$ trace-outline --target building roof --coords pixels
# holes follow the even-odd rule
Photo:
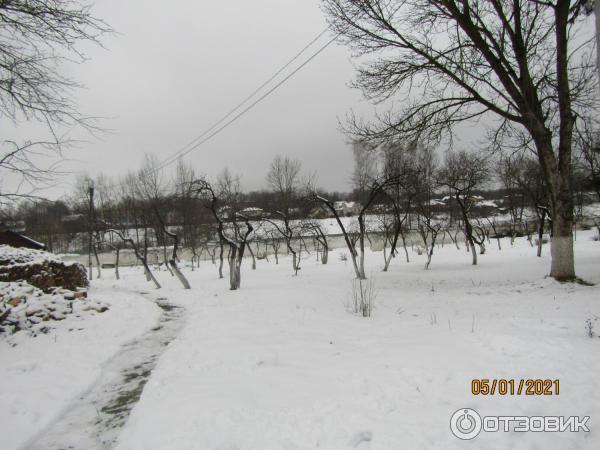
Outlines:
[[[32,249],[43,250],[46,248],[45,244],[38,242],[19,233],[14,232],[10,230],[2,230],[0,233],[0,244],[8,245],[14,247],[23,247]]]

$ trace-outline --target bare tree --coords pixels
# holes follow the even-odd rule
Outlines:
[[[416,225],[417,230],[423,242],[426,253],[427,259],[425,266],[425,270],[429,269],[436,243],[439,233],[447,229],[447,225],[442,218],[436,216],[432,201],[435,191],[438,186],[436,176],[438,172],[438,164],[437,159],[431,148],[423,146],[419,147],[414,159],[414,163],[418,171],[418,176],[414,176],[410,178],[412,189],[415,194],[413,200],[414,210],[417,216]]]
[[[541,257],[542,251],[545,222],[552,223],[552,218],[550,209],[548,205],[547,191],[539,164],[531,158],[524,157],[519,160],[520,169],[517,173],[518,178],[518,182],[530,208],[535,214],[537,218],[538,244],[537,242],[537,256]]]
[[[169,188],[166,180],[160,167],[160,163],[157,157],[152,154],[145,154],[142,166],[138,172],[136,180],[137,196],[146,206],[141,210],[143,217],[143,223],[146,231],[148,227],[153,231],[156,247],[162,247],[163,264],[171,275],[175,275],[168,262],[165,228],[161,215],[160,209],[163,209],[163,204]]]
[[[389,255],[386,259],[383,271],[387,271],[392,259],[396,256],[399,237],[401,237],[406,259],[409,263],[409,257],[406,245],[405,229],[407,220],[412,207],[413,200],[417,194],[415,189],[420,171],[418,158],[420,150],[416,142],[406,146],[396,142],[391,142],[383,147],[384,161],[384,166],[383,170],[386,178],[396,180],[396,183],[391,183],[383,192],[390,204],[392,216],[391,233],[390,239],[391,247]]]
[[[358,225],[357,229],[354,233],[343,225],[338,212],[333,202],[318,194],[315,189],[309,186],[310,198],[311,200],[320,202],[327,207],[334,216],[341,230],[351,255],[353,265],[358,279],[366,279],[365,268],[365,239],[368,239],[367,234],[367,226],[366,219],[367,213],[377,198],[381,196],[385,190],[399,183],[400,181],[397,175],[389,178],[382,177],[377,179],[371,180],[368,187],[365,191],[365,196],[357,218]],[[358,252],[355,245],[358,244]]]
[[[80,48],[82,43],[91,42],[98,44],[102,35],[111,31],[108,25],[91,14],[90,7],[71,0],[11,0],[0,2],[0,116],[15,123],[26,121],[39,123],[47,129],[48,139],[18,141],[12,140],[0,140],[0,171],[4,180],[10,174],[17,188],[0,190],[0,196],[6,199],[37,197],[35,188],[49,184],[57,173],[56,163],[65,147],[74,142],[65,137],[61,129],[81,126],[88,130],[98,129],[95,121],[78,111],[73,98],[74,91],[81,85],[61,73],[61,61],[82,62],[86,59]],[[55,157],[50,165],[41,165],[40,154]]]
[[[308,188],[309,194],[309,199],[313,201],[322,203],[331,213],[334,217],[339,226],[352,259],[353,267],[357,278],[362,279],[366,278],[362,272],[361,272],[357,263],[357,252],[355,246],[355,242],[351,239],[349,231],[346,228],[340,218],[339,214],[332,201],[318,193],[313,187],[309,186]]]
[[[114,235],[120,239],[121,241],[130,245],[134,251],[136,257],[142,264],[146,275],[148,280],[153,282],[158,290],[161,286],[151,271],[149,266],[147,262],[147,257],[139,251],[138,247],[132,238],[128,237],[119,231],[113,229],[109,229],[104,232],[110,235]]]
[[[191,189],[191,183],[198,178],[193,168],[181,159],[179,159],[176,169],[175,177],[173,181],[175,186],[175,198],[174,211],[177,217],[178,222],[181,226],[183,241],[183,245],[190,250],[192,255],[191,267],[194,271],[194,264],[199,262],[199,258],[203,248],[206,249],[211,256],[214,264],[215,248],[208,245],[209,236],[211,228],[206,216],[203,214],[202,209],[198,207],[196,195]]]
[[[272,162],[267,175],[267,182],[276,194],[277,200],[276,210],[272,212],[275,220],[268,220],[285,240],[288,252],[292,254],[292,264],[294,273],[297,274],[300,267],[300,262],[298,253],[294,247],[293,242],[297,235],[298,228],[293,222],[293,216],[294,210],[293,205],[296,199],[300,180],[300,175],[301,165],[299,161],[286,156],[287,157],[276,156]]]
[[[473,224],[470,217],[471,211],[474,205],[474,191],[479,188],[488,181],[489,174],[487,158],[474,153],[469,153],[465,151],[449,152],[446,157],[445,163],[438,175],[438,183],[442,186],[449,188],[453,193],[454,199],[459,206],[461,212],[464,228],[465,238],[471,250],[473,265],[477,265],[477,253],[475,249],[475,244],[479,245],[481,249],[481,253],[485,253],[485,236],[483,232],[478,233]]]
[[[494,236],[497,240],[498,250],[502,250],[501,243],[501,237],[497,227],[498,223],[495,216],[490,217],[492,218],[486,217],[486,221],[487,221],[494,234]]]
[[[279,258],[278,260],[279,250],[281,246],[280,238],[279,237],[280,233],[274,231],[276,230],[267,230],[267,235],[269,236],[272,248],[274,253],[275,261],[276,264],[279,264]]]
[[[548,192],[553,220],[552,257],[551,275],[558,280],[571,280],[575,278],[572,229],[573,223],[573,203],[571,182],[573,129],[577,115],[581,116],[596,93],[591,39],[580,45],[572,45],[573,35],[577,32],[584,2],[577,0],[535,1],[517,0],[513,1],[403,0],[323,0],[324,8],[333,30],[354,49],[357,56],[371,56],[358,72],[357,84],[369,98],[376,100],[388,99],[415,86],[401,111],[386,113],[376,125],[366,124],[350,117],[350,132],[374,142],[396,138],[429,140],[435,143],[450,134],[456,124],[477,119],[487,121],[494,142],[499,145],[519,136],[530,142],[540,164]]]
[[[248,244],[248,239],[253,230],[253,228],[248,218],[237,213],[237,217],[243,220],[245,229],[243,231],[236,220],[230,223],[234,229],[226,230],[225,221],[219,207],[219,200],[213,187],[205,180],[197,180],[192,183],[193,190],[198,194],[205,197],[208,201],[207,208],[209,208],[217,222],[217,229],[220,241],[227,244],[229,251],[228,257],[230,273],[230,289],[235,290],[239,289],[241,285],[241,266],[245,250]]]
[[[329,247],[327,236],[323,229],[319,223],[315,221],[303,221],[301,225],[302,230],[312,234],[316,242],[316,245],[321,247],[321,263],[325,265],[328,261]]]
[[[522,168],[519,162],[520,157],[516,157],[512,155],[501,155],[498,164],[498,170],[497,174],[505,193],[505,203],[510,219],[509,226],[510,242],[513,246],[516,235],[518,226],[522,223],[525,204],[525,196],[519,182],[520,176],[520,172]]]
[[[169,229],[166,224],[161,214],[157,205],[154,205],[154,211],[158,221],[162,227],[164,234],[173,240],[173,246],[172,255],[168,262],[172,270],[185,289],[191,289],[189,282],[178,267],[177,262],[178,260],[179,238],[177,234]]]

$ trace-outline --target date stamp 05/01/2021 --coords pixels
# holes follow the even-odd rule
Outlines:
[[[450,421],[450,429],[455,436],[462,440],[469,440],[475,438],[481,431],[490,432],[549,432],[568,433],[589,432],[588,422],[591,417],[567,416],[512,416],[482,415],[470,408],[463,408],[454,412]],[[476,396],[558,396],[560,392],[560,383],[558,379],[491,379],[484,378],[471,380],[471,393]]]
[[[560,394],[560,383],[558,379],[473,379],[471,382],[471,394],[476,395],[491,396],[495,395],[506,396],[524,395],[529,396],[551,396]]]

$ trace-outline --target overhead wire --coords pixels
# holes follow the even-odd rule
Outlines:
[[[296,54],[290,59],[272,75],[256,88],[232,109],[198,136],[163,161],[159,166],[170,164],[171,161],[179,158],[179,154],[186,151],[190,147],[209,133],[237,111],[260,92],[265,87],[291,65],[328,31],[327,27],[309,42]]]
[[[213,138],[235,122],[274,92],[320,54],[336,40],[339,35],[333,37],[312,54],[291,72],[278,82],[265,93],[229,120],[227,120],[245,105],[276,78],[280,75],[288,68],[322,37],[329,29],[325,28],[273,74],[256,88],[233,108],[217,121],[195,138],[151,169],[137,174],[140,178],[151,175],[167,167],[172,164],[180,158],[188,154]],[[107,186],[109,188],[118,186],[118,182]]]
[[[177,158],[164,165],[160,165],[156,170],[161,170],[172,163],[178,158],[186,155],[208,141],[235,122],[274,92],[322,52],[337,39],[337,35],[320,48],[299,66],[269,90],[223,125],[188,149],[180,153]]]

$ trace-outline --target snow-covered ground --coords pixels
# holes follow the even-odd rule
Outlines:
[[[100,301],[111,306],[104,313],[88,312],[78,317],[74,314],[68,315],[64,320],[51,322],[51,331],[47,334],[38,334],[34,339],[27,329],[0,340],[0,433],[2,437],[0,448],[5,449],[19,448],[61,416],[77,397],[88,389],[100,375],[104,364],[126,343],[137,337],[155,324],[161,313],[156,304],[129,290],[125,286],[112,288],[110,283],[89,288],[88,294],[91,301]]]
[[[429,272],[423,270],[425,256],[410,252],[411,263],[404,262],[403,251],[384,274],[382,252],[367,254],[367,272],[377,291],[372,317],[365,318],[350,312],[353,271],[350,261],[342,262],[335,250],[324,267],[312,256],[304,260],[298,276],[292,276],[291,261],[281,257],[279,266],[261,259],[253,272],[247,260],[242,269],[242,289],[229,292],[227,280],[218,280],[216,267],[206,261],[195,272],[186,271],[193,288],[187,292],[166,272],[157,273],[165,288],[155,292],[137,267],[121,270],[121,281],[114,281],[112,271],[104,270],[104,280],[94,281],[89,295],[111,304],[109,311],[74,324],[72,317],[60,323],[61,330],[34,339],[28,338],[11,348],[1,341],[0,431],[4,439],[1,448],[17,448],[55,419],[68,404],[98,376],[103,362],[118,350],[118,346],[147,330],[159,318],[155,305],[134,292],[149,291],[183,307],[186,321],[162,354],[118,439],[118,449],[278,450],[283,449],[507,449],[600,449],[599,338],[587,336],[587,319],[600,335],[600,287],[577,284],[560,284],[546,277],[549,269],[548,246],[542,259],[523,237],[512,248],[506,239],[500,252],[493,240],[475,268],[463,245],[460,252],[451,244],[436,249]],[[461,441],[450,433],[450,416],[460,408],[473,408],[483,416],[564,415],[590,416],[590,433],[482,433],[472,441]],[[559,396],[473,396],[470,380],[482,378],[529,379],[560,379]],[[577,273],[587,281],[600,284],[600,242],[591,240],[593,232],[578,232],[576,245]]]

